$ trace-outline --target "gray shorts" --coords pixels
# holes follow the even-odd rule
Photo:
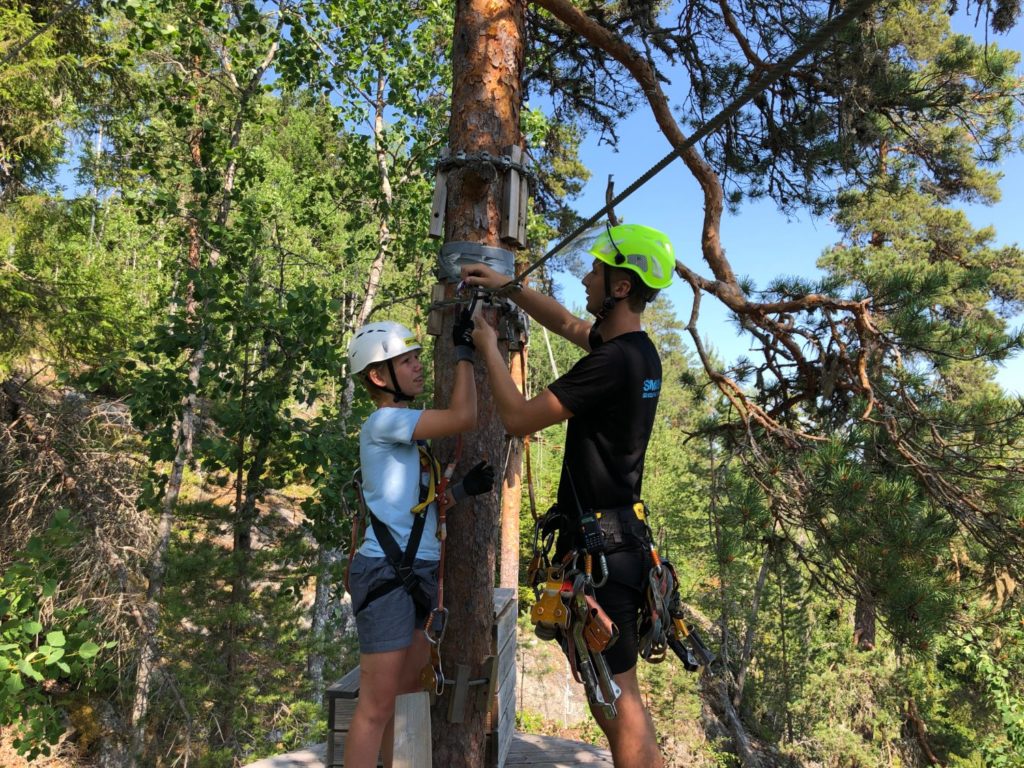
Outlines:
[[[369,592],[379,585],[396,577],[396,572],[386,559],[367,557],[357,552],[352,561],[349,578],[349,588],[356,619],[360,653],[378,653],[403,649],[411,645],[414,631],[424,626],[425,618],[417,620],[415,605],[411,596],[401,586],[379,597],[363,608],[362,606]],[[431,609],[435,608],[437,603],[437,585],[438,561],[415,559],[413,568],[430,598]]]

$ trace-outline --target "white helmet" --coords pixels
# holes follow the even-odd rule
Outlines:
[[[350,373],[354,375],[360,373],[372,364],[387,361],[407,352],[421,349],[421,346],[411,331],[400,323],[389,321],[369,323],[360,328],[352,338],[348,350]]]

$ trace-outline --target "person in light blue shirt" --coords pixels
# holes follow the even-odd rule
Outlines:
[[[360,647],[360,694],[346,740],[344,762],[347,768],[373,767],[381,750],[386,766],[391,764],[396,696],[421,689],[420,672],[430,661],[429,643],[422,629],[429,614],[436,606],[440,544],[437,534],[437,491],[441,472],[425,441],[458,434],[476,427],[477,405],[473,368],[472,321],[466,313],[453,329],[456,363],[453,389],[448,408],[417,410],[408,405],[424,388],[421,348],[410,330],[396,322],[375,322],[358,329],[349,346],[350,371],[364,383],[377,408],[364,423],[360,435],[360,463],[363,495],[370,519],[364,539],[351,561],[348,586],[355,614]],[[448,503],[492,490],[494,469],[481,461],[450,489]]]

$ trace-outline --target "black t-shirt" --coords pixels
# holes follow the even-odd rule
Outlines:
[[[640,499],[645,455],[652,430],[661,386],[662,371],[659,353],[645,332],[637,331],[621,335],[601,344],[549,387],[562,404],[573,413],[568,425],[558,503],[561,510],[575,517],[578,513],[573,483],[583,509],[608,509],[630,505]],[[566,471],[571,473],[572,485]]]

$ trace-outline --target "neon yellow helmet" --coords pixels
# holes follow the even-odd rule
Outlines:
[[[585,246],[588,253],[609,266],[630,270],[638,274],[645,285],[654,290],[662,290],[670,285],[675,267],[674,250],[668,237],[661,231],[640,224],[621,224],[613,227],[601,226],[590,231],[589,247]],[[581,236],[581,241],[588,237],[586,233]]]

